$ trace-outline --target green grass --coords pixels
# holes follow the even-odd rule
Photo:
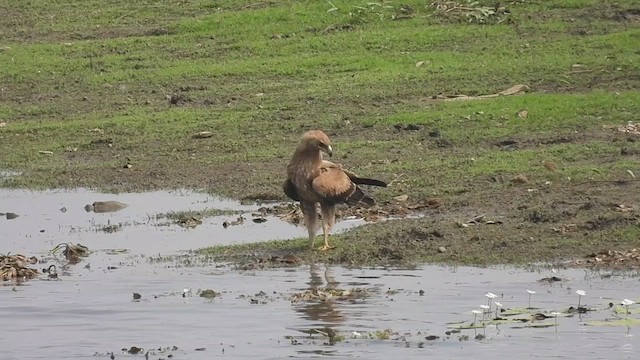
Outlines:
[[[333,140],[338,160],[362,174],[396,181],[393,187],[376,193],[382,206],[392,206],[395,195],[408,194],[417,202],[432,196],[443,196],[451,206],[443,210],[453,216],[462,207],[487,210],[487,200],[518,188],[510,179],[522,174],[531,181],[522,188],[542,186],[547,180],[568,190],[580,182],[629,180],[628,169],[640,175],[638,156],[621,156],[621,148],[640,151],[636,135],[625,135],[607,127],[635,121],[640,109],[640,28],[636,20],[624,17],[635,6],[633,1],[604,2],[584,0],[504,3],[509,12],[470,23],[466,16],[442,15],[426,1],[385,1],[382,7],[362,1],[281,1],[277,2],[207,1],[21,1],[7,0],[0,7],[8,20],[0,24],[0,123],[0,169],[18,171],[23,175],[0,179],[0,186],[44,188],[85,186],[117,191],[159,188],[196,188],[233,198],[285,198],[280,189],[285,164],[300,134],[306,129],[324,128]],[[530,86],[528,94],[473,101],[443,102],[433,99],[439,95],[482,95],[496,93],[518,83]],[[190,136],[206,129],[216,136],[195,140]],[[542,161],[552,161],[559,166],[553,173],[543,169]],[[638,195],[622,196],[623,189],[611,189],[631,204]],[[409,124],[419,126],[417,131],[395,130]],[[557,197],[572,198],[577,190],[569,190]],[[519,192],[508,203],[520,207]],[[479,5],[493,7],[495,2],[481,1]],[[529,112],[526,118],[517,115],[522,110]]]

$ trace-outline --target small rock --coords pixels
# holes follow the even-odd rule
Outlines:
[[[439,336],[435,335],[428,335],[430,336],[426,336],[425,339],[429,341],[433,341],[439,339]]]
[[[97,201],[92,204],[87,204],[84,208],[87,213],[92,211],[96,213],[116,212],[122,210],[130,205],[116,201]]]
[[[134,346],[133,345],[130,349],[126,350],[129,354],[135,355],[140,353],[144,350],[142,348]]]
[[[517,116],[521,118],[527,118],[528,116],[528,111],[523,109],[523,110],[518,111]]]
[[[200,297],[207,298],[214,298],[219,295],[218,293],[210,289],[206,289],[208,290],[203,290],[199,295]]]
[[[444,246],[440,246],[439,248],[438,246],[438,251],[439,253],[443,253],[447,252],[447,250]]]
[[[133,299],[136,300],[140,300],[141,298],[141,294],[137,293],[134,292],[133,295]]]

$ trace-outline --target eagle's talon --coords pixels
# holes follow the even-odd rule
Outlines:
[[[332,246],[328,246],[330,245],[326,244],[322,246],[317,249],[319,251],[325,251],[335,248]]]

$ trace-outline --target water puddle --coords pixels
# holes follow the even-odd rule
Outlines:
[[[0,238],[5,239],[4,247],[14,252],[44,252],[63,242],[79,242],[91,248],[124,248],[136,253],[146,252],[152,254],[171,254],[181,250],[189,250],[218,244],[222,245],[278,239],[287,239],[307,236],[304,227],[296,226],[272,216],[266,216],[266,222],[256,223],[247,215],[261,207],[257,205],[243,205],[238,202],[190,191],[163,191],[139,193],[106,194],[85,190],[28,191],[0,189],[0,213],[14,214],[19,216],[9,220],[0,216]],[[223,222],[236,220],[238,213],[221,216],[205,217],[202,224],[190,229],[183,228],[164,218],[157,219],[157,215],[181,211],[201,211],[210,209],[244,212],[247,219],[242,225],[223,228]],[[129,205],[114,212],[95,212],[94,202],[118,202]],[[339,231],[362,224],[364,220],[350,220],[337,223],[334,230]]]
[[[36,256],[45,262],[34,265],[40,269],[57,264],[58,278],[44,274],[20,284],[6,280],[0,287],[0,317],[5,324],[0,344],[3,359],[102,359],[140,358],[159,359],[209,359],[220,356],[231,359],[298,359],[327,357],[377,359],[399,358],[493,359],[503,353],[518,359],[560,358],[637,359],[639,353],[640,305],[630,305],[630,315],[617,304],[624,298],[640,301],[640,277],[569,269],[527,271],[508,268],[486,268],[427,266],[410,269],[351,269],[319,265],[257,271],[235,271],[222,264],[198,264],[186,267],[183,257],[173,262],[152,262],[145,254],[172,253],[209,244],[304,236],[304,230],[270,218],[265,223],[223,228],[224,216],[205,219],[202,225],[189,230],[173,225],[159,225],[152,214],[161,212],[210,208],[251,211],[256,207],[189,192],[108,195],[85,191],[32,192],[0,190],[0,211],[18,213],[18,218],[0,220],[1,251]],[[66,264],[47,252],[60,242],[79,242],[94,250],[77,264]],[[98,213],[85,211],[84,206],[97,201],[117,201],[130,205],[116,212]],[[109,223],[131,223],[115,233],[105,233],[94,228]],[[506,312],[498,312],[499,321],[495,320],[496,300]],[[584,313],[567,311],[579,303]],[[481,304],[493,307],[488,311],[481,311]],[[487,298],[488,291],[496,295],[494,299]],[[123,247],[127,252],[108,250]],[[210,289],[208,297],[199,296]],[[558,280],[540,282],[542,278]]]

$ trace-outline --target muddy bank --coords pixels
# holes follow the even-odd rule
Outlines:
[[[60,243],[81,243],[92,249],[120,249],[137,254],[169,256],[181,251],[223,262],[234,262],[245,268],[300,265],[318,262],[351,266],[396,265],[439,263],[477,265],[549,262],[565,266],[611,267],[621,269],[637,269],[640,261],[633,249],[637,247],[636,235],[638,220],[634,207],[612,198],[605,199],[605,187],[592,191],[584,200],[569,200],[564,192],[544,191],[526,195],[519,203],[516,218],[511,208],[501,208],[490,203],[480,212],[459,204],[416,207],[400,201],[368,209],[342,207],[339,212],[340,219],[330,239],[335,248],[326,252],[307,252],[306,231],[301,225],[299,208],[292,203],[242,203],[192,191],[185,191],[109,194],[85,190],[49,191],[0,190],[1,211],[16,216],[1,219],[0,235],[9,240],[4,251],[16,253],[46,252]],[[25,237],[34,238],[31,242],[20,241]],[[514,187],[513,192],[527,192]]]
[[[427,263],[438,263],[471,265],[506,264],[523,265],[542,262],[571,267],[608,268],[632,270],[640,268],[640,258],[637,253],[638,217],[634,209],[604,195],[604,187],[588,191],[583,200],[566,198],[567,193],[547,191],[527,195],[511,208],[503,208],[490,204],[479,213],[463,206],[446,210],[436,209],[423,211],[420,218],[380,221],[332,236],[331,241],[335,248],[327,252],[307,251],[307,240],[267,242],[225,247],[204,248],[201,253],[220,261],[235,261],[243,267],[277,266],[292,263],[291,258],[296,258],[295,263],[310,263],[319,262],[352,266],[389,265],[401,265]]]

